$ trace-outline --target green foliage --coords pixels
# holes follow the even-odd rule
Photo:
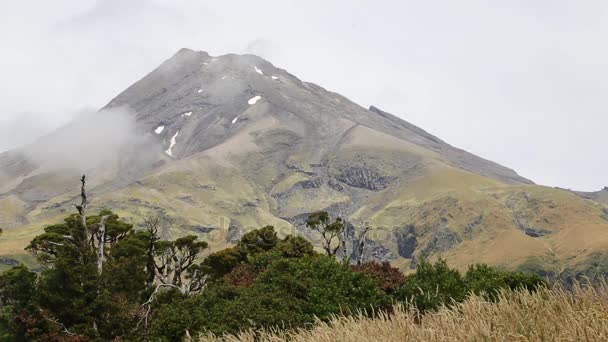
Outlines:
[[[535,275],[526,274],[519,272],[509,272],[501,271],[495,268],[483,264],[479,265],[470,266],[465,276],[465,281],[467,285],[468,291],[480,295],[484,295],[491,300],[496,300],[501,289],[522,290],[527,290],[532,291],[537,289],[542,286],[546,286],[546,283],[539,276]]]
[[[450,304],[454,302],[460,302],[465,299],[467,291],[466,284],[460,273],[456,270],[449,268],[445,260],[441,260],[434,264],[422,260],[419,264],[415,274],[407,277],[405,285],[395,291],[395,297],[397,300],[410,303],[416,306],[421,311],[436,309],[444,304]]]
[[[30,316],[35,309],[32,304],[32,300],[36,294],[35,289],[36,274],[30,271],[24,266],[16,266],[0,276],[0,301],[2,309],[0,316],[0,340],[5,341],[26,341],[30,336],[27,332],[32,326],[26,327],[19,323],[19,317]]]
[[[240,264],[234,268],[231,272],[224,276],[223,279],[227,284],[237,287],[248,287],[253,285],[258,275],[256,268],[250,264]]]
[[[303,312],[311,314],[323,319],[327,318],[331,315],[339,312],[352,313],[358,310],[368,310],[388,305],[388,298],[377,286],[375,281],[367,275],[353,272],[350,267],[337,262],[334,258],[323,256],[294,259],[282,259],[271,264],[266,272],[262,273],[256,283],[259,289],[268,293],[282,293],[291,298],[305,302]]]
[[[345,225],[342,219],[338,217],[334,222],[331,222],[329,214],[325,211],[321,211],[313,214],[308,217],[306,224],[309,228],[317,230],[321,230],[325,232],[332,233],[340,233],[345,229]]]
[[[96,215],[87,216],[86,231],[79,215],[68,216],[62,223],[46,227],[43,233],[32,240],[28,249],[44,267],[40,273],[35,273],[20,265],[0,276],[0,340],[15,341],[55,341],[130,340],[171,341],[183,339],[187,331],[193,336],[199,332],[232,333],[249,328],[291,328],[304,327],[318,319],[327,320],[334,315],[376,311],[388,308],[395,301],[403,301],[417,306],[421,311],[432,310],[440,306],[462,301],[471,293],[483,294],[494,300],[502,288],[534,290],[545,284],[539,277],[501,271],[485,265],[472,266],[464,277],[442,261],[432,264],[422,260],[415,274],[406,277],[388,263],[368,263],[354,267],[340,262],[334,257],[338,247],[334,239],[344,233],[346,223],[339,218],[332,221],[328,213],[320,212],[310,216],[306,225],[322,235],[327,256],[315,253],[313,245],[301,236],[288,236],[281,240],[271,225],[245,234],[237,245],[211,254],[201,262],[199,256],[209,246],[195,236],[185,236],[172,241],[163,241],[158,235],[159,217],[144,221],[145,230],[138,231],[110,211],[105,210]],[[105,236],[104,249],[98,248]]]
[[[321,212],[314,213],[309,216],[306,222],[306,225],[311,228],[315,228],[323,225],[327,225],[328,224],[330,220],[329,213],[324,211],[319,211]]]
[[[339,217],[333,222],[330,219],[329,213],[321,210],[320,212],[314,213],[309,216],[306,222],[306,226],[311,229],[320,233],[323,239],[323,248],[329,256],[335,256],[340,246],[336,239],[345,232],[346,226],[345,222]]]
[[[315,255],[314,246],[309,241],[304,238],[300,236],[294,236],[289,235],[285,239],[278,243],[277,249],[283,257],[290,258],[301,258],[305,256],[311,256]]]
[[[541,278],[535,275],[529,275],[519,272],[512,272],[502,271],[486,265],[479,265],[471,266],[464,277],[457,270],[449,268],[445,260],[440,260],[434,264],[424,261],[420,263],[415,274],[407,277],[404,286],[395,291],[394,296],[395,300],[406,302],[416,306],[421,311],[435,310],[441,306],[461,302],[472,293],[485,296],[490,300],[497,300],[500,290],[504,289],[533,291],[547,284]]]
[[[307,256],[302,258],[279,258],[267,264],[267,268],[246,286],[227,281],[215,283],[205,293],[187,299],[179,306],[167,304],[160,308],[152,330],[155,339],[164,340],[182,337],[185,330],[192,332],[210,331],[218,334],[237,332],[241,329],[257,327],[301,327],[314,321],[316,317],[327,320],[331,315],[342,313],[348,314],[363,310],[370,310],[386,307],[390,302],[389,297],[376,286],[376,281],[364,274],[353,272],[350,267],[337,262],[334,258],[317,256]],[[232,278],[237,274],[255,274],[255,267],[245,264],[235,268],[226,278]]]
[[[0,300],[3,305],[10,305],[22,307],[27,307],[30,303],[35,294],[35,290],[36,274],[32,272],[24,265],[19,265],[0,275]]]
[[[250,232],[244,235],[238,245],[238,246],[243,253],[250,255],[254,255],[265,252],[274,248],[277,244],[279,240],[273,226],[266,226],[264,227]]]
[[[146,290],[146,249],[149,237],[144,234],[134,232],[132,225],[121,220],[112,212],[105,210],[96,215],[87,216],[88,240],[79,215],[70,215],[62,223],[46,227],[43,233],[32,240],[28,249],[44,267],[41,273],[35,274],[22,267],[16,267],[6,273],[0,282],[0,294],[7,294],[2,300],[2,317],[11,316],[15,318],[12,325],[2,324],[2,331],[6,331],[15,340],[51,340],[67,329],[76,336],[85,336],[89,339],[111,339],[118,336],[126,336],[133,330],[135,318],[132,313],[139,309]],[[104,273],[99,273],[97,261],[98,256],[95,248],[100,230],[102,217],[105,217],[105,234]]]
[[[233,247],[216,252],[210,255],[203,261],[201,265],[206,274],[210,275],[214,279],[218,279],[229,273],[238,265],[246,260],[246,255],[237,247]]]

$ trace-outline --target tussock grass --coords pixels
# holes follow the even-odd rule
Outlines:
[[[571,291],[560,289],[543,289],[535,293],[506,291],[502,293],[497,303],[491,303],[478,296],[472,296],[463,303],[450,308],[445,307],[436,312],[427,314],[420,320],[416,312],[397,305],[392,315],[382,315],[374,320],[363,316],[353,317],[337,317],[329,322],[318,322],[310,329],[303,329],[289,332],[271,331],[247,331],[235,336],[218,337],[207,335],[200,338],[200,342],[225,341],[229,342],[236,341],[325,341],[329,342],[340,341],[352,342],[359,341],[543,341],[608,341],[608,286],[604,284],[595,288],[578,286]]]

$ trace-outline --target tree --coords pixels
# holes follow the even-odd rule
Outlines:
[[[28,288],[24,283],[27,278],[34,294],[28,294],[29,309],[17,312],[8,311],[8,306],[0,307],[1,312],[21,317],[17,324],[7,328],[15,339],[33,339],[52,340],[51,334],[65,335],[64,337],[84,336],[88,339],[110,340],[119,336],[127,337],[138,329],[139,322],[150,313],[151,303],[160,288],[166,286],[178,289],[182,293],[190,293],[202,290],[206,279],[196,261],[208,244],[191,235],[172,241],[160,241],[154,220],[144,222],[145,229],[138,231],[109,210],[103,210],[97,215],[89,215],[86,189],[86,176],[81,177],[81,204],[76,206],[78,213],[69,216],[61,223],[45,227],[44,233],[34,238],[27,248],[45,268],[39,275],[15,268],[9,275],[15,275],[0,283],[0,292],[10,293],[16,284],[21,288]],[[35,336],[30,333],[38,330]]]
[[[185,294],[202,290],[205,284],[206,277],[201,271],[199,267],[196,267],[195,262],[205,248],[209,247],[207,243],[203,241],[198,241],[198,237],[191,235],[176,239],[175,241],[157,241],[154,246],[157,257],[155,265],[156,271],[156,277],[162,286],[168,286],[176,288]]]
[[[306,222],[307,227],[321,234],[323,239],[322,246],[323,248],[329,256],[335,256],[340,247],[340,236],[344,233],[346,226],[342,219],[339,217],[332,222],[328,213],[324,211],[320,211],[309,216]]]

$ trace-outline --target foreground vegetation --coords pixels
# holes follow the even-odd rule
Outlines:
[[[576,286],[572,291],[568,290],[543,288],[536,292],[506,290],[501,293],[496,302],[489,302],[482,296],[473,295],[463,302],[452,307],[442,307],[438,311],[421,316],[413,308],[400,305],[395,307],[391,314],[383,314],[373,318],[360,315],[335,317],[328,322],[319,321],[310,329],[300,329],[296,331],[249,331],[220,338],[209,335],[200,338],[201,342],[226,341],[268,341],[272,342],[289,341],[299,342],[310,341],[328,342],[339,341],[351,342],[368,341],[396,342],[403,341],[441,342],[456,341],[606,341],[608,337],[608,288],[605,284],[597,288]]]
[[[24,266],[16,266],[0,276],[0,341],[174,341],[203,333],[234,334],[247,329],[279,328],[285,330],[309,327],[317,320],[328,321],[337,315],[353,317],[367,311],[366,318],[388,321],[383,312],[390,312],[395,304],[418,311],[414,318],[419,320],[443,306],[455,306],[475,294],[489,302],[500,302],[502,289],[532,292],[545,287],[544,281],[537,276],[503,271],[484,265],[473,265],[464,275],[441,260],[433,264],[421,260],[415,274],[405,276],[391,265],[353,260],[345,253],[339,253],[346,243],[346,224],[339,218],[331,219],[325,211],[311,215],[306,223],[308,229],[315,231],[323,237],[322,253],[318,253],[310,242],[299,236],[278,237],[272,225],[245,234],[236,245],[203,257],[207,244],[192,235],[173,240],[161,239],[162,221],[158,218],[146,219],[139,228],[125,222],[107,209],[96,215],[88,215],[84,176],[82,182],[82,204],[77,207],[79,213],[68,216],[64,222],[46,227],[43,234],[33,239],[27,249],[43,268],[33,271]],[[408,316],[400,309],[398,316]],[[366,231],[362,230],[358,236],[363,238]]]

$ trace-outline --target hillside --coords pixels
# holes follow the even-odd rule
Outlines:
[[[183,49],[115,98],[94,117],[101,122],[113,115],[129,116],[136,138],[116,139],[112,129],[96,145],[115,142],[108,162],[68,167],[35,156],[54,142],[82,130],[83,125],[71,124],[27,147],[0,154],[0,223],[6,232],[0,238],[0,253],[7,263],[14,259],[28,261],[23,248],[44,226],[57,221],[73,210],[80,174],[86,172],[93,181],[91,193],[94,208],[108,208],[135,221],[154,213],[161,213],[174,223],[167,234],[177,236],[189,233],[200,234],[215,250],[228,245],[244,232],[267,224],[274,225],[282,236],[301,228],[302,217],[320,209],[347,218],[355,227],[366,222],[375,227],[369,236],[368,259],[387,260],[408,271],[422,258],[444,257],[459,268],[478,261],[513,269],[531,261],[550,267],[578,267],[608,249],[608,216],[605,205],[567,191],[538,186],[509,169],[452,146],[408,122],[374,107],[366,109],[342,96],[306,82],[254,55],[229,55],[213,57],[204,52]]]

